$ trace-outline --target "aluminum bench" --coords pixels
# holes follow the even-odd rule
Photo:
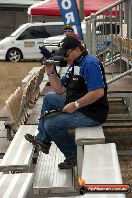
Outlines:
[[[122,184],[122,179],[119,162],[118,160],[118,156],[115,143],[110,143],[106,144],[86,145],[84,147],[84,158],[82,170],[82,178],[85,180],[86,184]],[[93,198],[93,197],[97,197],[102,198],[102,197],[107,198],[125,198],[125,194],[117,193],[107,193],[99,194],[95,193],[97,194],[91,194],[94,196],[91,196]],[[88,193],[88,197],[90,197],[89,194]]]
[[[34,173],[19,173],[17,174],[3,174],[1,178],[0,179],[0,197],[3,198],[31,198],[33,197],[32,190],[33,174]]]
[[[4,172],[15,171],[30,171],[32,159],[34,152],[34,146],[27,141],[26,140],[24,136],[27,133],[29,133],[33,135],[37,133],[37,125],[21,125],[18,130],[16,134],[10,144],[7,150],[7,151],[4,156],[0,165],[0,171]]]
[[[77,128],[75,130],[75,140],[77,147],[77,155],[78,171],[78,172],[79,177],[82,173],[82,168],[84,153],[84,145],[89,145],[94,144],[105,143],[105,139],[103,131],[101,124],[100,126],[91,127]]]
[[[87,184],[122,184],[122,180],[118,157],[116,149],[116,145],[114,143],[110,143],[108,144],[107,144],[84,145],[84,157],[82,171],[82,177],[86,183]],[[57,170],[61,173],[57,172],[55,173],[54,169],[56,169],[56,163],[57,159],[54,163],[53,157],[49,162],[48,154],[44,160],[44,153],[43,156],[43,161],[42,159],[42,155],[39,160],[40,162],[39,166],[37,168],[36,177],[33,185],[34,187],[33,191],[35,196],[38,192],[39,193],[38,197],[40,198],[45,197],[50,197],[54,196],[56,198],[62,197],[75,198],[81,198],[79,197],[86,198],[126,198],[125,194],[121,193],[87,193],[81,196],[72,187],[70,192],[69,188],[66,189],[67,186],[66,183],[61,182],[69,179],[64,174],[63,170]],[[58,153],[57,158],[58,160],[60,157],[60,153]],[[56,156],[55,154],[54,156],[55,149],[53,153],[54,158],[55,160]],[[71,186],[75,184],[71,183]],[[74,176],[73,175],[75,181],[75,174]],[[70,182],[68,185],[69,185],[70,188]]]
[[[68,195],[76,193],[74,187],[75,183],[75,179],[77,175],[77,173],[76,168],[68,170],[68,169],[63,170],[59,170],[58,165],[60,162],[64,160],[64,156],[57,147],[53,142],[49,155],[46,155],[41,152],[40,151],[39,155],[36,168],[34,181],[33,186],[33,191],[35,195],[44,196],[53,196],[57,195],[62,196]],[[82,155],[79,159],[79,163],[82,167],[83,158],[82,160],[83,153],[83,145],[85,144],[104,143],[104,136],[103,131],[101,126],[97,126],[99,127],[79,128],[75,129],[76,133],[76,139],[77,147],[79,147],[78,152],[79,155]],[[80,151],[81,149],[82,153]],[[80,162],[81,159],[82,161]]]
[[[13,135],[12,132],[16,132],[20,125],[21,124],[25,124],[27,121],[28,116],[31,112],[31,108],[33,108],[40,94],[40,85],[43,80],[44,75],[44,71],[43,67],[41,67],[36,75],[34,72],[33,76],[32,74],[29,79],[22,84],[24,84],[23,88],[19,87],[16,90],[9,98],[6,102],[7,109],[9,114],[9,121],[7,121],[5,122],[5,126],[7,130],[7,139],[10,140],[11,140]],[[45,84],[44,85],[45,87]]]
[[[65,160],[64,156],[54,143],[53,142],[49,153],[48,155],[47,155],[40,152],[38,158],[35,172],[33,186],[33,191],[34,195],[40,197],[53,196],[58,195],[63,197],[64,196],[70,193],[73,193],[74,191],[74,170],[70,169],[65,169],[61,170],[58,168],[58,164],[63,161]]]

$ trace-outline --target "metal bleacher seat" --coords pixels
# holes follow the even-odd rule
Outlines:
[[[35,175],[33,186],[33,190],[34,196],[39,197],[63,197],[67,196],[70,198],[80,198],[79,191],[79,185],[76,181],[77,176],[76,169],[70,170],[64,169],[66,170],[58,170],[58,163],[64,159],[64,157],[60,151],[59,151],[55,145],[51,145],[53,146],[51,150],[49,155],[46,155],[40,152],[39,158],[37,164]],[[84,145],[84,156],[82,169],[82,173],[81,177],[85,180],[86,184],[122,184],[122,179],[121,174],[116,147],[114,143],[110,143],[108,144],[104,144]],[[103,198],[101,197],[108,198],[125,198],[125,194],[111,193],[99,193],[87,193],[80,197],[87,198]]]
[[[16,174],[3,174],[1,178],[0,179],[0,197],[2,198],[6,197],[5,198],[9,197],[12,198],[31,198],[33,197],[32,188],[33,173],[20,173]]]
[[[89,145],[85,145],[84,148],[84,159],[82,171],[82,178],[85,180],[86,184],[122,184],[122,180],[120,168],[118,159],[118,155],[116,150],[116,146],[115,143],[111,143],[107,144],[103,144]],[[87,194],[86,197],[91,198],[95,197],[96,198],[103,198],[101,197],[108,198],[125,198],[125,194],[111,193],[106,194],[106,193],[101,194],[95,193],[97,194]]]
[[[82,168],[84,156],[84,147],[85,145],[89,145],[96,144],[105,143],[105,139],[103,131],[102,126],[95,126],[97,127],[92,127],[76,128],[75,131],[75,140],[77,147],[77,163],[78,175],[82,175]]]
[[[132,77],[130,76],[126,76],[108,85],[108,97],[114,98],[118,97],[122,97],[125,100],[126,99],[127,104],[129,112],[127,112],[129,113],[125,115],[123,114],[119,114],[116,116],[120,117],[124,116],[123,117],[127,116],[125,117],[130,118],[132,117],[132,108],[131,110],[132,106]],[[112,115],[115,116],[117,115]]]
[[[25,117],[25,113],[24,110],[21,114],[21,119],[19,118],[20,112],[20,106],[22,99],[23,91],[22,93],[22,88],[20,87],[18,87],[14,93],[10,96],[6,102],[6,106],[8,111],[9,117],[9,121],[6,121],[5,123],[5,127],[7,130],[7,139],[10,140],[12,139],[11,132],[11,131],[16,132],[16,131],[21,123],[22,123],[22,119]]]
[[[58,193],[60,197],[61,194],[68,194],[74,192],[74,180],[73,176],[74,174],[74,170],[70,169],[67,169],[61,170],[58,168],[58,164],[63,161],[65,160],[64,156],[57,147],[54,143],[53,143],[51,147],[50,152],[48,155],[46,155],[41,152],[39,154],[35,172],[35,175],[33,185],[33,189],[34,195],[43,196],[43,197],[57,195]]]
[[[18,128],[19,128],[20,124],[25,124],[25,123],[27,120],[27,118],[31,111],[31,109],[35,104],[37,99],[38,99],[40,92],[40,85],[43,79],[44,73],[44,71],[42,67],[41,67],[39,71],[36,75],[34,74],[23,88],[19,87],[9,98],[6,102],[7,109],[9,113],[9,117],[10,121],[5,122],[5,127],[6,125],[8,136],[7,134],[7,139],[12,139],[12,135],[11,132],[17,133],[16,132]]]
[[[35,125],[21,125],[18,130],[10,144],[0,164],[0,171],[5,173],[11,171],[17,172],[18,171],[31,171],[32,158],[34,153],[34,146],[27,141],[26,140],[24,136],[27,133],[34,135],[37,133],[37,126]]]

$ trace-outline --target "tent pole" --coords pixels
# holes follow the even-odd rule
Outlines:
[[[80,21],[82,21],[84,18],[84,0],[80,0],[80,15],[79,13],[80,17]]]

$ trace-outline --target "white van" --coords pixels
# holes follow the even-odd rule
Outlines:
[[[31,59],[39,59],[43,56],[42,55],[40,52],[39,46],[42,46],[44,41],[44,39],[61,34],[63,34],[63,27],[64,23],[62,22],[49,22],[45,23],[39,22],[35,22],[33,23],[27,23],[22,25],[14,32],[8,37],[7,37],[0,41],[0,60],[5,60],[15,62],[21,61],[19,60],[24,59],[22,60]]]

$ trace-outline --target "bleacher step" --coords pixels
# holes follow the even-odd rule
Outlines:
[[[122,182],[120,170],[118,160],[115,144],[113,143],[109,144],[104,144],[90,145],[86,145],[84,148],[84,157],[83,170],[82,175],[85,181],[90,184],[113,184],[116,182],[117,184],[121,184]],[[98,165],[97,163],[98,161]]]
[[[108,114],[108,119],[130,119],[130,117],[128,113],[116,113],[112,114]]]
[[[0,185],[0,197],[3,198],[31,198],[33,197],[32,192],[32,187],[33,173],[20,173],[18,174],[4,174],[1,176]]]
[[[103,130],[105,135],[106,141],[107,142],[115,142],[117,146],[118,151],[119,150],[122,149],[120,150],[125,149],[131,149],[132,139],[132,128],[130,127],[126,127],[128,126],[124,127],[120,126],[121,127],[104,127]]]
[[[8,113],[6,105],[0,110],[0,121],[4,121],[9,120],[9,113]]]
[[[74,191],[74,183],[73,179],[74,171],[71,169],[67,169],[61,170],[58,168],[58,164],[63,161],[64,161],[64,156],[57,147],[54,143],[53,143],[50,150],[50,153],[47,155],[40,152],[39,155],[36,168],[34,181],[33,186],[33,190],[35,195],[38,194],[44,195],[44,197],[48,195],[48,196],[52,196],[54,194],[63,194],[63,196],[67,193],[73,193]]]
[[[86,184],[122,184],[121,172],[120,169],[116,147],[114,143],[110,143],[112,144],[103,144],[89,145],[85,145],[84,148],[84,160],[82,174],[82,178],[85,180]],[[90,194],[94,196],[91,197],[97,197],[102,198],[100,197],[119,198],[125,198],[125,194],[117,194],[119,193],[114,194],[110,194],[106,193],[100,194],[96,193],[98,194]]]
[[[21,125],[18,130],[11,143],[6,153],[3,158],[3,159],[0,165],[0,171],[6,172],[7,171],[17,171],[15,170],[24,171],[29,171],[32,159],[32,158],[34,151],[34,147],[28,142],[26,140],[24,136],[27,133],[31,133],[29,134],[35,135],[37,132],[37,126],[33,125]]]
[[[126,127],[130,128],[128,127],[132,127],[132,121],[131,120],[119,119],[112,120],[111,118],[111,120],[107,119],[107,120],[103,125],[104,129],[106,127],[110,127],[114,128],[118,127],[116,128],[121,127],[122,128]]]
[[[116,103],[120,102],[118,103],[124,103],[124,101],[123,97],[108,97],[108,101],[112,103],[118,102]]]
[[[128,107],[124,105],[125,106],[121,105],[120,106],[114,105],[109,105],[109,113],[112,114],[123,114],[128,113]]]

